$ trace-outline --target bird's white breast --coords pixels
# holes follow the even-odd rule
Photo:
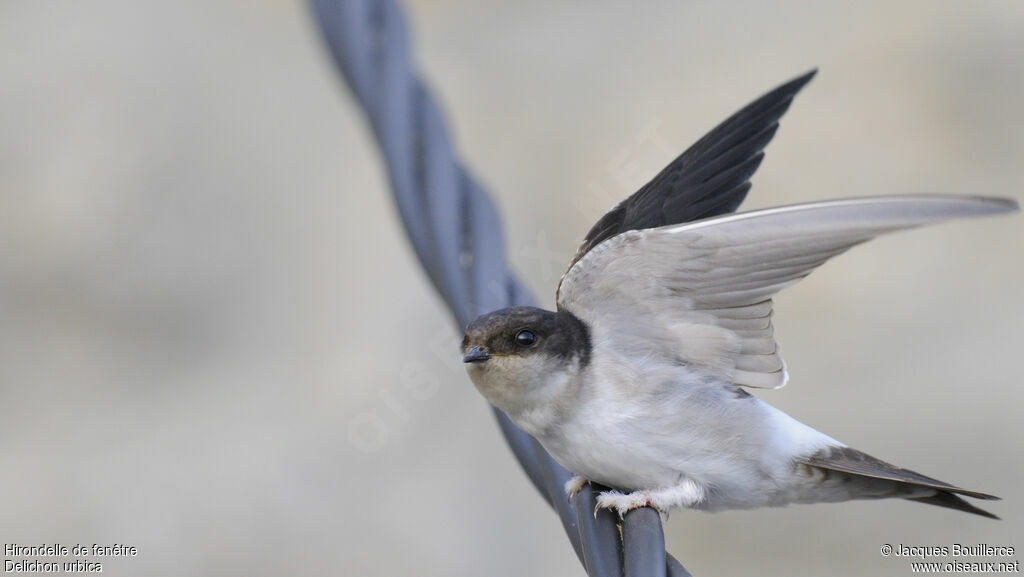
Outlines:
[[[792,500],[793,458],[809,454],[826,445],[839,443],[751,396],[689,368],[651,358],[637,363],[595,346],[592,364],[582,373],[576,405],[566,418],[538,438],[549,452],[569,470],[588,479],[625,490],[673,487],[686,477],[707,488],[708,500],[702,507],[709,509],[763,506]]]

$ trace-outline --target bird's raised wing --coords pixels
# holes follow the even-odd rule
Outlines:
[[[813,77],[816,71],[811,71],[780,86],[749,104],[720,124],[685,151],[638,191],[606,213],[590,230],[578,249],[570,267],[591,249],[607,239],[627,231],[651,228],[701,219],[735,211],[751,187],[749,180],[764,158],[763,150],[772,139],[778,127],[778,121],[789,107],[794,97]]]
[[[950,219],[1013,212],[1018,204],[1009,199],[943,196],[893,196],[809,203],[716,217],[685,224],[624,232],[595,246],[570,268],[559,285],[557,304],[590,324],[594,339],[613,339],[617,348],[641,358],[655,356],[710,372],[738,386],[776,388],[785,384],[787,375],[773,335],[771,296],[803,278],[828,259],[860,243],[884,233]]]

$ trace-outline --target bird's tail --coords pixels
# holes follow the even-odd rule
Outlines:
[[[991,513],[973,505],[953,492],[937,490],[935,494],[929,497],[917,497],[907,498],[910,500],[958,510],[998,520],[999,517]],[[1000,498],[990,495],[986,495],[982,498],[989,500],[997,500]]]
[[[829,477],[840,476],[838,485],[850,493],[846,498],[873,498],[896,497],[958,510],[994,519],[998,517],[969,503],[960,495],[985,500],[999,500],[998,496],[960,488],[906,469],[900,468],[880,460],[860,451],[845,446],[832,446],[821,450],[805,458],[799,459],[798,463],[817,470],[827,483]]]

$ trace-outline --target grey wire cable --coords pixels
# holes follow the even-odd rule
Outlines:
[[[531,295],[507,268],[500,219],[492,199],[456,160],[437,104],[414,73],[403,16],[393,0],[312,0],[314,11],[329,50],[347,82],[368,117],[385,160],[392,191],[404,228],[428,277],[449,306],[460,330],[479,314],[507,306],[534,304]],[[509,445],[532,482],[558,514],[574,550],[591,577],[690,576],[680,563],[665,553],[663,530],[658,514],[649,508],[629,512],[623,521],[621,539],[615,515],[605,509],[594,515],[595,488],[587,486],[570,504],[562,488],[572,474],[557,464],[539,443],[512,424],[502,412],[494,412]]]

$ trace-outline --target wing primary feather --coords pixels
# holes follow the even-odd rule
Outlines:
[[[704,182],[733,166],[744,161],[752,155],[762,151],[772,139],[780,124],[775,122],[758,133],[749,136],[746,140],[718,153],[709,155],[711,158],[697,167],[687,176],[690,183],[697,184]]]
[[[687,209],[692,211],[699,218],[703,218],[703,215],[714,215],[731,213],[738,209],[752,186],[751,182],[747,181],[725,192],[717,191],[713,194],[694,201],[688,205]],[[669,199],[670,205],[665,208],[671,212],[678,209],[674,206],[677,201],[675,197]],[[683,199],[679,199],[678,202],[688,202]]]
[[[685,201],[694,202],[720,193],[723,189],[727,191],[740,184],[747,182],[759,167],[764,157],[764,152],[758,151],[757,153],[747,156],[740,162],[730,163],[729,168],[720,171],[702,182],[690,184],[686,198],[673,198],[665,200],[665,207],[681,207],[681,203]]]
[[[829,259],[880,234],[959,217],[974,217],[1015,211],[1014,201],[976,197],[931,196],[880,197],[829,201],[721,216],[692,223],[624,233],[598,246],[565,274],[556,301],[561,310],[568,310],[595,326],[595,332],[610,331],[645,341],[642,347],[663,347],[666,355],[673,355],[717,373],[725,381],[739,386],[776,387],[785,383],[785,371],[768,370],[781,365],[770,319],[772,296],[806,276]],[[711,335],[713,346],[692,347],[693,338]],[[750,358],[759,355],[775,355],[770,359]]]
[[[691,154],[695,157],[699,156],[714,148],[721,141],[729,136],[733,136],[750,127],[766,123],[771,124],[785,113],[794,96],[817,74],[817,68],[806,73],[777,87],[738,111],[721,123],[687,150],[684,155]]]
[[[589,231],[570,264],[570,268],[596,245],[623,232],[682,223],[732,212],[740,205],[750,188],[748,180],[760,163],[762,151],[775,135],[780,117],[788,110],[793,98],[816,74],[815,69],[774,89],[738,111],[721,123],[681,154],[638,191],[605,214]]]

